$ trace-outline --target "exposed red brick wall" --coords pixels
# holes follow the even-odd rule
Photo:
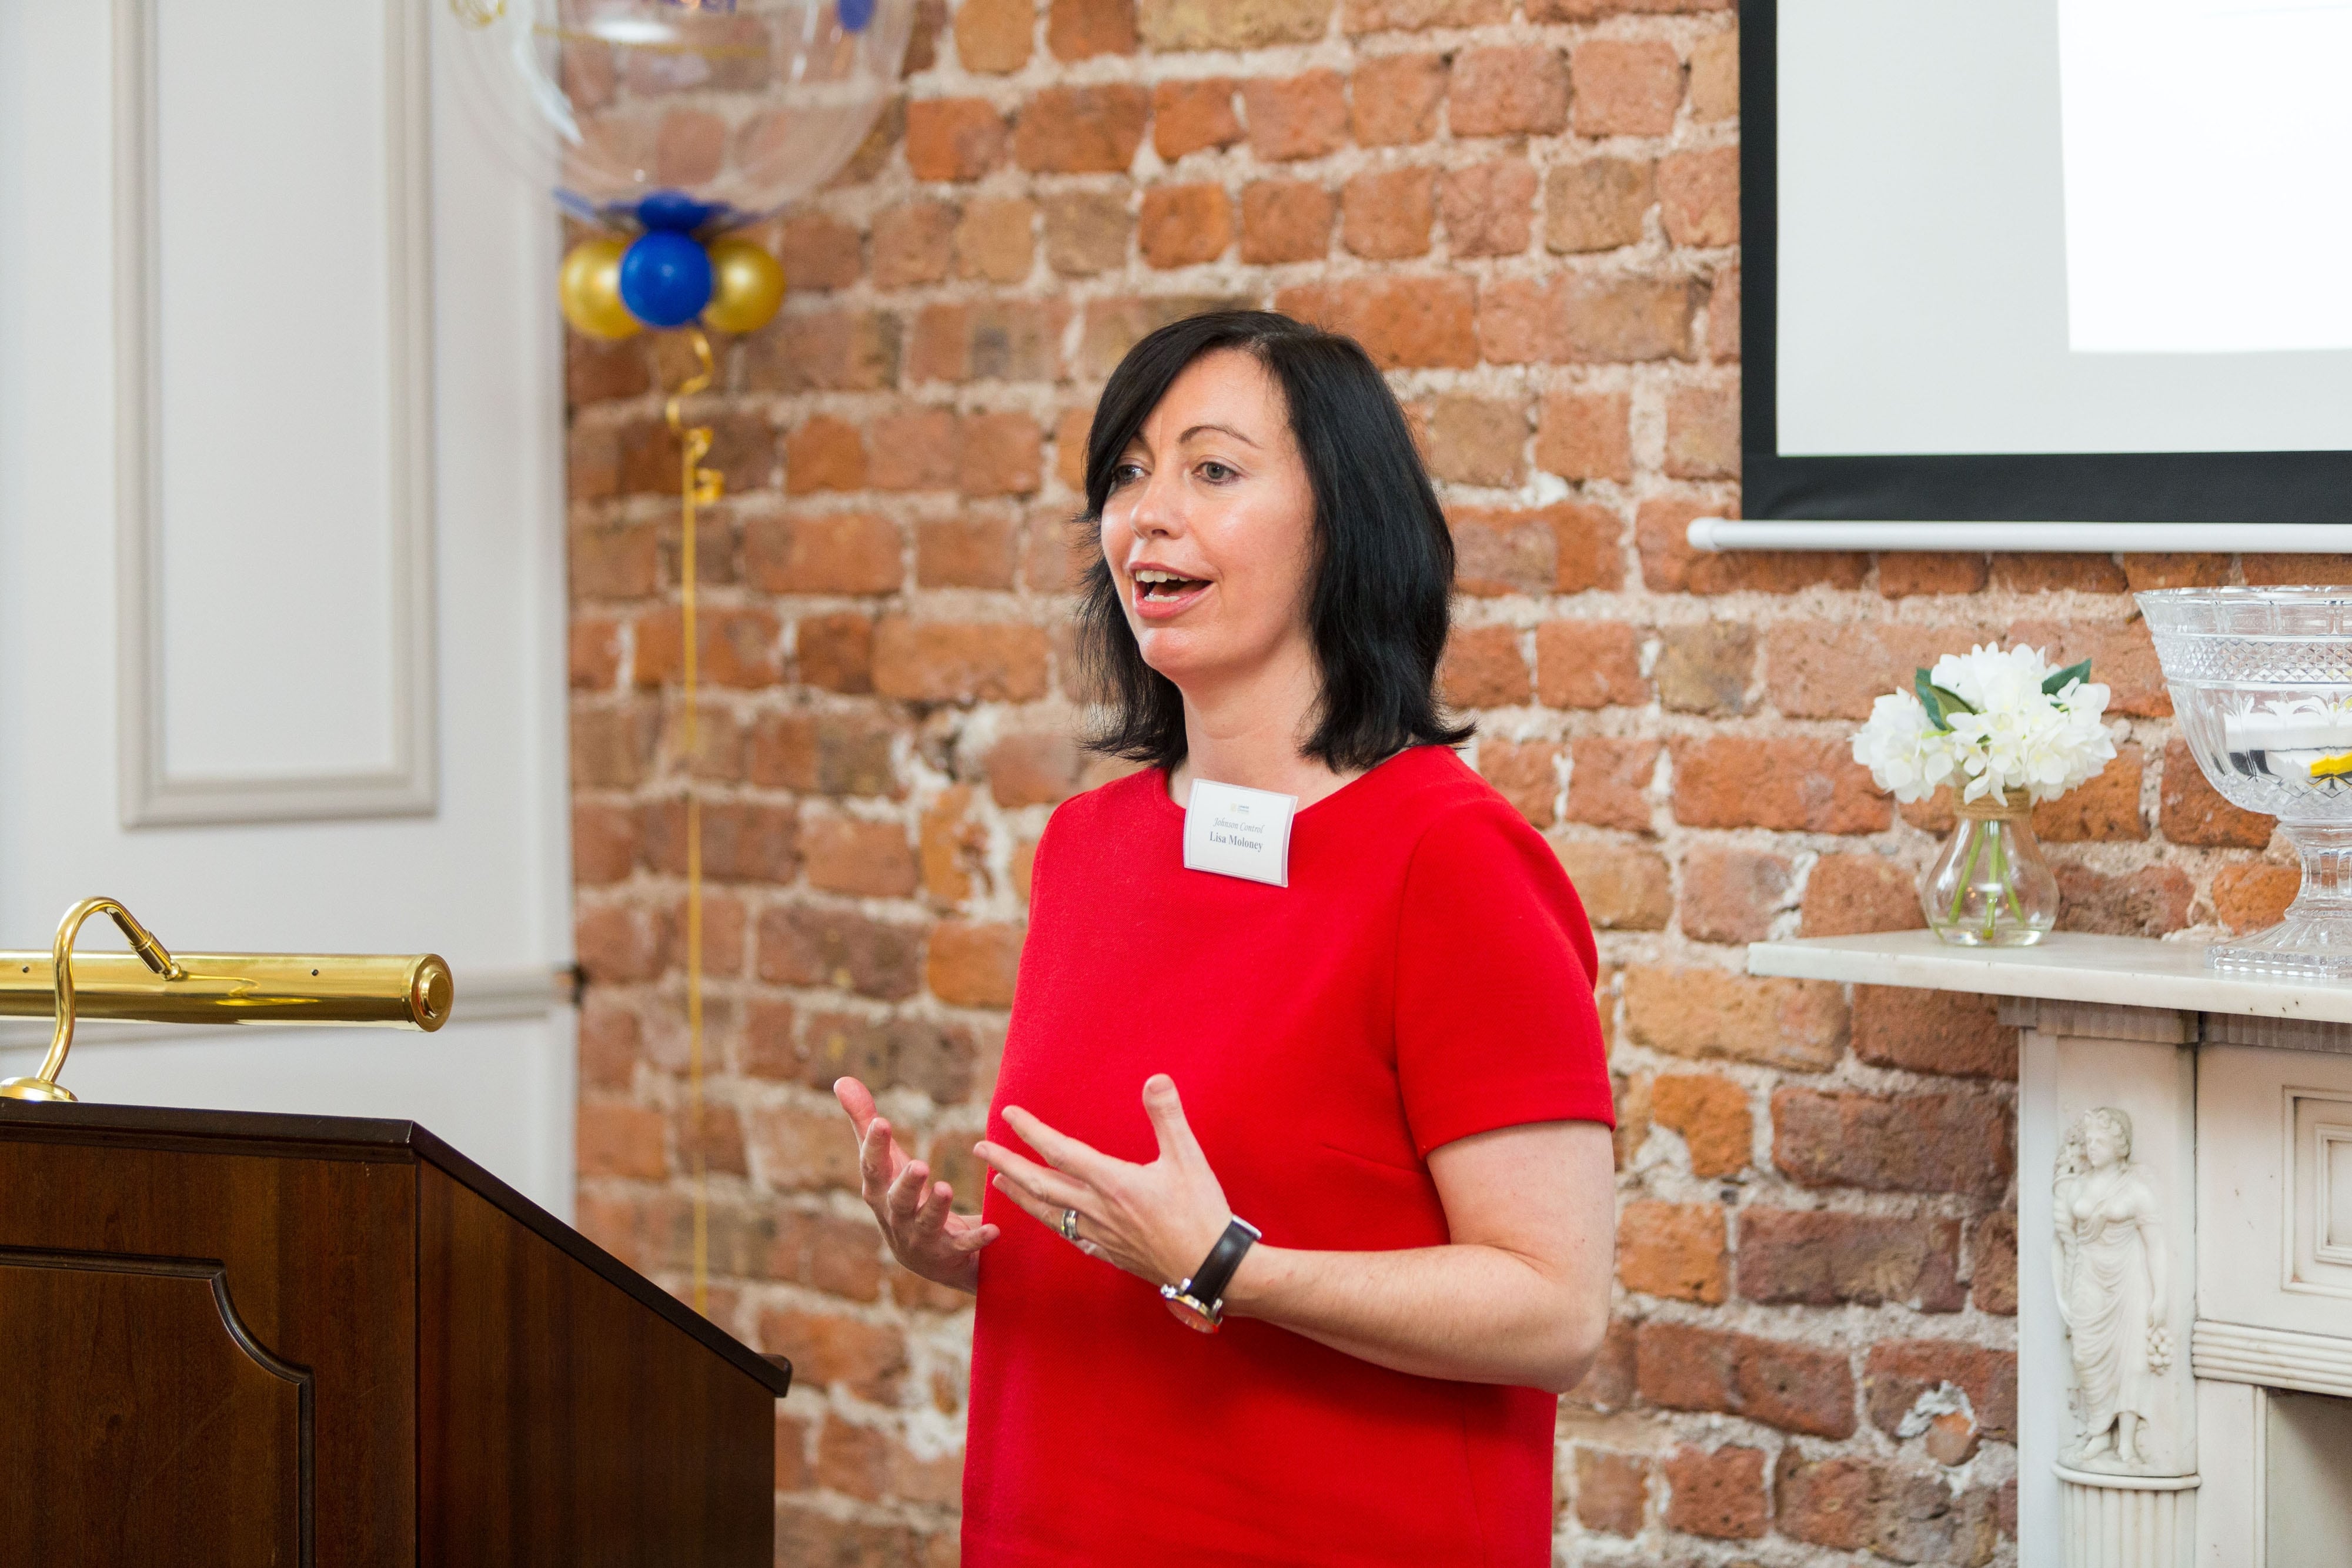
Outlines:
[[[1845,1551],[1949,1564],[2006,1558],[2014,1458],[2013,1038],[1981,1000],[1745,977],[1742,942],[1918,925],[1913,886],[1948,818],[1877,796],[1844,746],[1875,694],[1971,638],[2031,639],[2095,663],[2133,736],[2103,779],[2041,812],[2076,929],[2161,935],[2262,924],[2295,886],[2267,824],[2219,802],[2182,753],[2131,587],[2304,576],[2307,560],[1692,553],[1684,525],[1738,506],[1736,16],[1700,0],[971,0],[926,16],[905,96],[841,181],[776,227],[794,290],[778,324],[724,350],[722,392],[700,400],[730,494],[704,522],[701,745],[678,752],[676,459],[657,392],[689,368],[676,341],[570,346],[573,736],[579,952],[586,972],[579,1134],[582,1223],[626,1259],[682,1288],[689,1254],[681,956],[682,781],[706,795],[714,1314],[741,1336],[795,1356],[802,1379],[780,1416],[783,1561],[951,1563],[969,1323],[963,1301],[891,1268],[856,1198],[852,1148],[824,1085],[855,1071],[967,1195],[1021,941],[1030,852],[1054,803],[1108,775],[1074,747],[1066,535],[1090,403],[1118,356],[1152,325],[1219,301],[1271,304],[1357,333],[1414,413],[1459,533],[1463,593],[1445,688],[1481,719],[1475,762],[1555,842],[1599,924],[1623,1125],[1619,1317],[1600,1368],[1563,1411],[1558,1526],[1568,1558],[1732,1561],[1751,1542],[1778,1563]],[[1950,1383],[1974,1414],[1906,1426],[1920,1393]]]

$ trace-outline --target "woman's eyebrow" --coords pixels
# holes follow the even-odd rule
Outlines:
[[[1236,429],[1221,423],[1202,423],[1192,426],[1185,430],[1179,438],[1180,444],[1188,443],[1198,434],[1210,431],[1220,432],[1257,450],[1259,444]]]

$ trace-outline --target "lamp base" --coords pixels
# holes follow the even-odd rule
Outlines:
[[[57,1082],[37,1077],[11,1077],[0,1081],[0,1099],[26,1101],[74,1103],[78,1098]]]

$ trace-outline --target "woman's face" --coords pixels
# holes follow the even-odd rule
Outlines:
[[[2100,1117],[2090,1122],[2084,1132],[2084,1150],[2086,1158],[2094,1168],[2102,1168],[2114,1163],[2122,1155],[2120,1134],[2111,1123]]]
[[[1182,687],[1265,668],[1286,655],[1311,654],[1304,614],[1313,557],[1313,492],[1279,387],[1254,356],[1230,349],[1202,355],[1179,374],[1122,455],[1102,512],[1101,548],[1145,663]]]

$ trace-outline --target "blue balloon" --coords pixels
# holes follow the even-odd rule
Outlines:
[[[641,321],[655,328],[674,328],[698,318],[710,298],[714,275],[704,247],[688,235],[656,229],[641,235],[625,252],[619,267],[619,291],[624,304]]]
[[[875,11],[875,0],[836,0],[837,13],[841,26],[851,33],[862,32],[872,20]]]
[[[645,230],[690,233],[699,228],[720,209],[698,201],[678,191],[665,189],[652,193],[637,202],[634,214],[636,223]]]

